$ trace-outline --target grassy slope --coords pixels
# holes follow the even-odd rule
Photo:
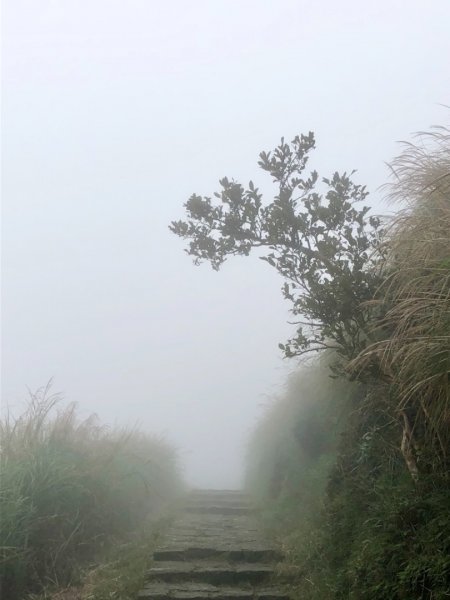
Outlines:
[[[83,566],[96,563],[112,543],[116,544],[141,526],[149,518],[156,517],[179,490],[180,486],[174,452],[165,442],[137,431],[111,430],[99,425],[95,417],[79,423],[73,404],[59,409],[58,398],[48,396],[48,390],[42,390],[31,402],[27,412],[18,419],[5,418],[1,423],[1,494],[0,498],[1,530],[1,575],[2,593],[10,599],[21,598],[28,592],[37,591],[48,585],[64,586],[76,580]]]

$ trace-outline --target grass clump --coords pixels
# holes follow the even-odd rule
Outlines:
[[[95,415],[83,421],[77,420],[75,404],[62,407],[58,397],[50,395],[47,387],[33,396],[25,413],[18,418],[6,417],[1,421],[1,458],[0,535],[1,543],[0,568],[2,594],[11,599],[22,598],[29,592],[37,592],[47,585],[64,586],[76,581],[82,567],[96,561],[114,540],[123,540],[149,518],[157,518],[178,491],[180,486],[174,450],[162,440],[137,431],[110,429],[100,425]]]
[[[372,325],[380,340],[365,349],[349,366],[349,370],[358,374],[363,372],[369,362],[377,362],[382,379],[390,384],[392,392],[392,412],[403,425],[403,453],[410,472],[416,479],[423,473],[448,471],[450,467],[450,195],[450,129],[436,128],[429,133],[420,134],[418,144],[407,144],[403,152],[392,164],[393,181],[387,187],[390,200],[401,204],[401,210],[393,217],[384,245],[387,250],[382,265],[384,280],[373,303],[382,307],[383,317]]]
[[[146,575],[152,561],[153,551],[163,537],[171,519],[170,517],[161,519],[157,524],[151,520],[146,520],[138,531],[134,532],[125,539],[116,540],[117,543],[111,544],[101,563],[91,568],[86,568],[79,584],[56,590],[51,587],[39,594],[31,594],[28,600],[135,600],[139,592],[143,588]]]

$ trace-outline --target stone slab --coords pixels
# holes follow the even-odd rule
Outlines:
[[[260,563],[249,563],[239,562],[231,563],[224,561],[198,560],[200,561],[173,561],[157,562],[148,572],[148,578],[168,582],[192,581],[209,583],[214,585],[227,584],[235,584],[243,582],[250,583],[253,585],[258,585],[268,580],[273,573],[273,565]]]
[[[276,586],[255,588],[251,586],[239,586],[238,588],[227,586],[216,586],[209,584],[201,584],[194,582],[186,582],[182,584],[167,584],[153,583],[147,584],[139,594],[138,598],[141,600],[166,600],[170,599],[177,600],[289,600],[288,596],[284,590]]]

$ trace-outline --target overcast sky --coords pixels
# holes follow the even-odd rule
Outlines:
[[[450,82],[450,1],[386,0],[377,1],[293,0],[7,0],[3,3],[3,309],[2,400],[16,409],[24,404],[27,386],[33,390],[54,378],[54,391],[62,391],[66,400],[78,402],[83,417],[94,411],[108,423],[132,424],[165,436],[179,448],[188,480],[197,486],[239,486],[245,440],[269,396],[278,390],[295,363],[283,361],[277,344],[289,335],[288,308],[279,291],[281,282],[268,266],[255,258],[230,260],[218,274],[206,265],[196,269],[182,250],[183,244],[166,228],[171,220],[183,217],[182,205],[192,192],[211,195],[223,175],[258,182],[270,192],[270,181],[256,166],[259,151],[273,148],[281,137],[314,130],[318,141],[313,164],[324,177],[335,170],[358,170],[357,179],[372,191],[369,202],[384,211],[377,188],[387,179],[386,162],[398,152],[397,140],[411,140],[411,133],[448,121]]]

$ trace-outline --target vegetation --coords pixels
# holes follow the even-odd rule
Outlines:
[[[302,176],[314,139],[312,135],[295,138],[290,146],[283,141],[273,153],[261,153],[260,167],[270,172],[279,188],[273,202],[266,204],[252,182],[247,189],[225,178],[215,201],[193,195],[186,204],[187,220],[171,223],[172,232],[190,241],[187,250],[198,261],[207,260],[217,270],[228,255],[249,254],[251,249],[263,247],[263,258],[284,277],[283,292],[299,322],[294,338],[280,345],[286,356],[299,356],[310,350],[328,349],[327,361],[315,359],[291,381],[285,394],[268,409],[250,444],[248,486],[267,509],[267,521],[282,541],[298,576],[299,596],[314,599],[442,599],[450,596],[450,250],[450,131],[439,129],[420,137],[418,145],[408,145],[392,166],[393,180],[388,189],[390,199],[401,203],[394,218],[381,221],[354,205],[367,194],[345,174],[322,180],[328,191],[316,192],[317,174]]]
[[[117,544],[111,545],[99,564],[86,570],[78,585],[55,589],[48,588],[39,594],[31,594],[28,600],[135,600],[145,584],[145,579],[152,560],[153,552],[171,519],[163,519],[157,523],[147,520],[143,522],[139,530],[130,535],[124,540],[118,540]]]
[[[61,408],[58,396],[51,396],[47,387],[34,395],[25,413],[18,418],[6,417],[1,423],[1,476],[2,480],[0,501],[1,529],[1,573],[2,596],[11,600],[24,598],[27,593],[36,592],[48,586],[63,587],[78,581],[83,567],[91,566],[106,556],[112,546],[124,545],[136,529],[145,529],[147,523],[160,517],[169,500],[175,497],[180,488],[174,450],[163,441],[137,431],[111,430],[99,424],[95,416],[79,422],[74,404]]]
[[[335,459],[340,437],[352,397],[360,392],[360,385],[341,379],[336,380],[329,377],[329,367],[332,357],[329,353],[318,360],[309,360],[305,366],[290,376],[282,394],[271,401],[254,431],[248,447],[247,462],[253,467],[247,471],[247,484],[256,498],[261,501],[267,498],[290,500],[294,498],[298,510],[314,512],[317,499],[322,497],[330,468]],[[276,518],[284,520],[283,510]]]
[[[395,412],[403,420],[403,436],[402,445],[409,470],[416,478],[420,471],[444,471],[449,469],[450,420],[449,391],[450,354],[450,131],[439,128],[432,133],[421,137],[421,146],[407,145],[405,151],[392,164],[394,180],[388,187],[389,199],[401,203],[402,208],[393,219],[385,241],[386,255],[382,261],[383,283],[372,303],[382,307],[382,317],[373,323],[379,340],[361,353],[348,367],[353,373],[362,374],[370,363],[376,363],[379,370],[379,377],[388,383],[395,403]]]
[[[249,449],[247,487],[263,508],[263,522],[280,541],[287,558],[287,567],[293,574],[298,597],[319,600],[356,598],[384,599],[417,598],[447,598],[450,581],[450,493],[447,476],[439,473],[424,475],[414,482],[395,443],[398,425],[373,398],[383,390],[372,385],[330,378],[327,362],[314,360],[293,375],[285,392],[268,407],[252,437]]]
[[[280,346],[288,357],[332,347],[348,358],[354,357],[367,344],[369,312],[364,302],[372,298],[381,281],[374,263],[374,251],[380,247],[380,219],[368,215],[368,207],[357,208],[357,204],[368,196],[365,188],[354,183],[346,173],[322,179],[326,192],[317,191],[319,175],[313,170],[308,177],[304,175],[310,152],[315,146],[314,134],[297,136],[290,145],[283,140],[273,152],[261,152],[259,166],[271,175],[277,186],[277,193],[270,203],[264,204],[262,196],[251,180],[247,189],[237,182],[223,178],[220,182],[222,190],[214,194],[215,202],[210,198],[192,195],[186,204],[187,220],[172,222],[170,229],[179,236],[190,241],[187,252],[194,257],[196,265],[206,259],[217,271],[229,255],[249,255],[252,249],[263,248],[265,252],[261,258],[277,270],[284,280],[283,295],[291,302],[293,315],[300,318],[295,336]]]

